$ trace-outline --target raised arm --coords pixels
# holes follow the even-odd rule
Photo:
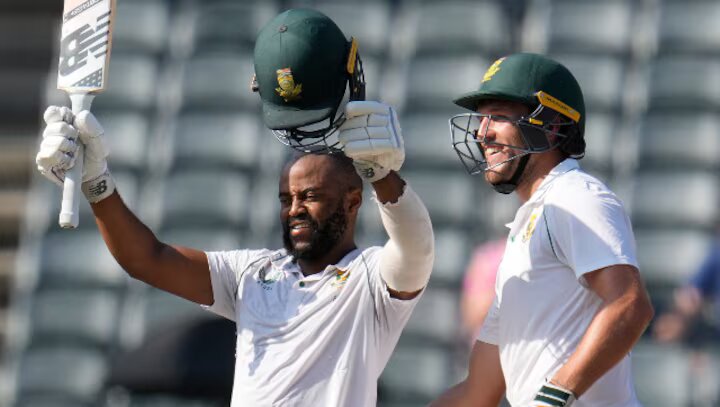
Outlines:
[[[352,159],[359,175],[371,183],[375,191],[383,224],[390,239],[383,249],[380,266],[380,273],[392,297],[403,299],[411,299],[417,296],[428,282],[434,261],[434,240],[432,227],[428,211],[415,193],[397,173],[405,160],[404,143],[396,113],[392,107],[381,102],[360,101],[348,103],[345,110],[346,121],[340,128],[339,139],[343,146],[344,153]]]
[[[173,246],[162,243],[155,236],[127,207],[116,190],[106,162],[107,152],[102,139],[104,131],[93,115],[86,110],[75,116],[65,107],[50,106],[44,116],[47,125],[36,161],[41,173],[55,183],[62,185],[65,173],[75,163],[72,157],[77,148],[78,140],[85,145],[85,165],[83,169],[82,188],[86,197],[90,202],[101,234],[113,256],[131,277],[141,280],[153,286],[200,304],[211,305],[213,301],[208,262],[204,252],[188,248]]]
[[[401,299],[411,299],[418,295],[427,284],[433,267],[434,257],[434,238],[432,226],[428,212],[418,196],[395,172],[391,172],[386,178],[373,184],[377,196],[382,221],[389,238],[382,252],[380,271],[381,275],[388,286],[391,296]]]

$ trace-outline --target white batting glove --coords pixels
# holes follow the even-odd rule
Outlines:
[[[550,381],[546,381],[544,385],[540,389],[536,395],[530,407],[570,407],[576,399],[575,395],[571,391],[567,389],[552,383]]]
[[[391,170],[398,171],[401,167],[405,158],[404,143],[397,115],[394,109],[385,103],[369,101],[354,101],[347,103],[345,109],[345,121],[339,128],[338,139],[346,156],[351,158],[359,175],[370,182],[375,182],[386,177]]]
[[[111,194],[115,188],[113,180],[109,173],[106,159],[108,152],[102,137],[104,130],[92,113],[88,111],[81,111],[76,117],[68,107],[51,106],[44,112],[44,119],[47,125],[43,132],[43,138],[36,159],[37,168],[44,176],[57,184],[62,186],[67,171],[75,165],[75,158],[78,148],[78,139],[85,147],[85,153],[82,180],[82,190],[90,202],[98,202]]]

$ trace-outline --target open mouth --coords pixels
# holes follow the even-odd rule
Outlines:
[[[312,231],[313,227],[312,223],[307,221],[293,221],[289,223],[289,227],[290,235],[294,237],[302,235],[308,233]]]
[[[493,147],[489,147],[485,149],[485,154],[488,165],[492,166],[496,165],[500,165],[505,159],[504,154],[504,150],[500,148]]]

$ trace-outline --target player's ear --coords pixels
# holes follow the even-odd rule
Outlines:
[[[357,214],[362,203],[362,189],[356,188],[351,188],[346,192],[345,197],[345,204],[346,208],[345,208],[348,213],[353,213]]]

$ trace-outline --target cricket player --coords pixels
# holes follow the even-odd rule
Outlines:
[[[363,81],[356,41],[348,41],[332,20],[313,10],[288,10],[269,22],[258,36],[255,49],[256,80],[253,87],[262,97],[264,123],[292,140],[325,139],[328,132],[338,133],[335,147],[323,143],[322,153],[298,152],[285,166],[279,182],[279,202],[284,248],[209,252],[163,243],[123,204],[107,166],[102,127],[88,110],[74,116],[68,108],[52,106],[44,113],[47,125],[36,161],[42,174],[60,184],[66,171],[71,168],[78,141],[86,146],[83,192],[90,202],[101,234],[112,254],[129,275],[151,285],[207,307],[211,311],[237,323],[236,361],[232,406],[347,406],[368,407],[376,405],[377,381],[397,342],[400,334],[429,279],[434,257],[433,231],[426,208],[409,185],[397,173],[404,160],[403,140],[395,112],[389,105],[360,100]],[[354,239],[358,211],[362,203],[363,178],[370,183],[389,239],[384,247],[357,248]],[[340,106],[346,93],[351,101]]]
[[[497,274],[494,302],[479,333],[471,354],[467,378],[437,399],[432,406],[496,407],[504,395],[513,407],[541,406],[626,407],[639,406],[632,381],[629,353],[653,316],[653,309],[639,274],[631,225],[620,200],[599,180],[583,171],[577,163],[585,154],[584,132],[585,110],[582,92],[573,75],[562,64],[541,55],[518,52],[495,61],[484,74],[478,90],[459,97],[454,103],[473,112],[454,116],[450,121],[454,147],[469,173],[482,174],[495,190],[504,194],[516,192],[522,203],[509,227],[505,252]]]

